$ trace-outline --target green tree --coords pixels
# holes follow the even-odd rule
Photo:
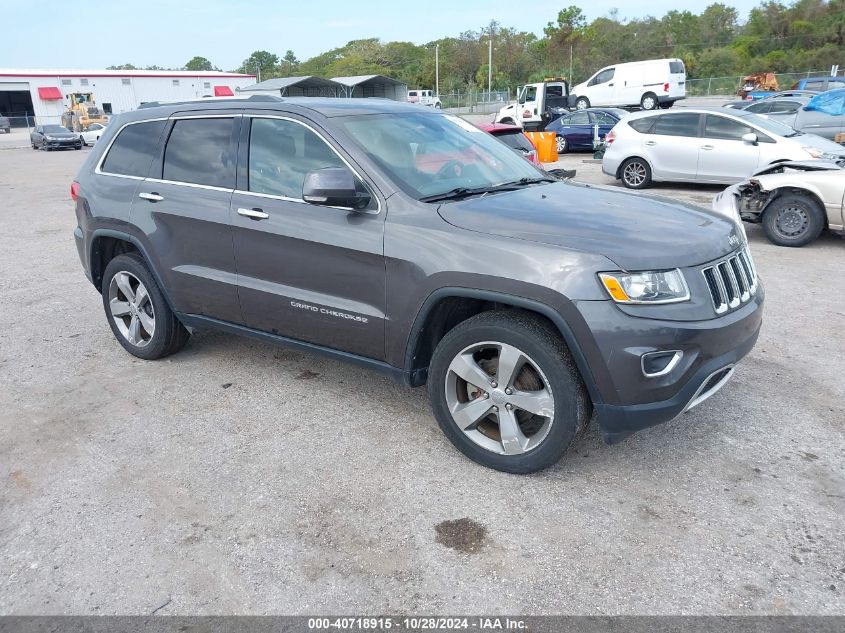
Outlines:
[[[252,53],[242,64],[237,72],[260,75],[262,81],[274,77],[278,76],[278,70],[279,60],[278,56],[266,51],[260,50]]]
[[[195,56],[185,64],[185,69],[193,71],[211,71],[216,69],[207,58],[199,56]]]

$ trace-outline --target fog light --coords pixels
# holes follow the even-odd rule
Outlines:
[[[684,353],[679,350],[669,350],[665,351],[650,352],[642,355],[641,362],[643,374],[647,377],[657,377],[665,375],[672,371],[681,359]]]

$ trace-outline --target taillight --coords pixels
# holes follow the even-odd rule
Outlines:
[[[538,156],[537,150],[535,149],[526,153],[526,157],[531,163],[538,164],[539,166],[540,162]]]
[[[663,84],[663,90],[664,92],[668,92],[669,90],[669,84],[668,82]]]
[[[79,192],[80,186],[78,182],[74,181],[71,186],[70,189],[71,196],[73,201],[77,201]]]
[[[608,146],[612,144],[615,140],[615,134],[613,130],[611,130],[605,135],[604,140],[605,142]]]

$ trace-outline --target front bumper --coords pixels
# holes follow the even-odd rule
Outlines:
[[[44,142],[44,146],[50,149],[71,148],[81,147],[82,143],[81,139],[76,139],[72,140],[53,141],[45,140]]]
[[[729,380],[733,368],[755,345],[762,322],[763,288],[760,283],[753,299],[735,311],[707,321],[666,321],[633,317],[624,313],[611,302],[579,302],[578,308],[585,320],[590,325],[614,387],[614,394],[603,394],[603,401],[595,404],[598,421],[605,439],[609,443],[619,442],[636,431],[671,420],[717,392]],[[676,350],[682,351],[681,361],[664,375],[649,378],[643,374],[641,360],[643,353]]]

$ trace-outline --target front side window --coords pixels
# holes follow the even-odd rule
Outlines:
[[[824,81],[810,81],[806,82],[804,88],[808,90],[815,90],[820,91],[824,89]]]
[[[331,167],[345,167],[344,162],[324,140],[308,127],[290,120],[265,118],[253,118],[251,123],[248,165],[249,191],[298,199],[302,199],[303,183],[308,172]]]
[[[176,120],[168,140],[164,155],[163,178],[170,181],[197,184],[232,189],[235,184],[235,167],[236,163],[232,140],[233,118],[209,118],[207,119],[186,119]]]
[[[536,86],[527,86],[525,89],[525,96],[524,101],[529,102],[536,101]]]
[[[758,113],[765,113],[770,112],[772,108],[772,104],[766,100],[749,105],[745,110],[749,112]]]
[[[156,153],[160,136],[165,126],[166,121],[147,121],[127,125],[121,130],[109,149],[101,168],[103,172],[114,174],[134,176],[143,178],[148,175],[150,164]]]
[[[696,113],[678,113],[658,116],[654,124],[652,131],[653,134],[673,136],[690,137],[698,137],[700,115]]]
[[[589,83],[590,86],[595,85],[603,84],[608,82],[613,79],[615,71],[614,67],[600,71],[597,75],[596,74],[593,78]]]
[[[705,137],[713,139],[732,140],[741,141],[743,135],[757,132],[749,126],[734,120],[715,115],[707,115],[705,125]]]
[[[794,113],[799,109],[801,105],[799,102],[791,101],[779,101],[771,104],[771,109],[768,111],[771,113]]]

